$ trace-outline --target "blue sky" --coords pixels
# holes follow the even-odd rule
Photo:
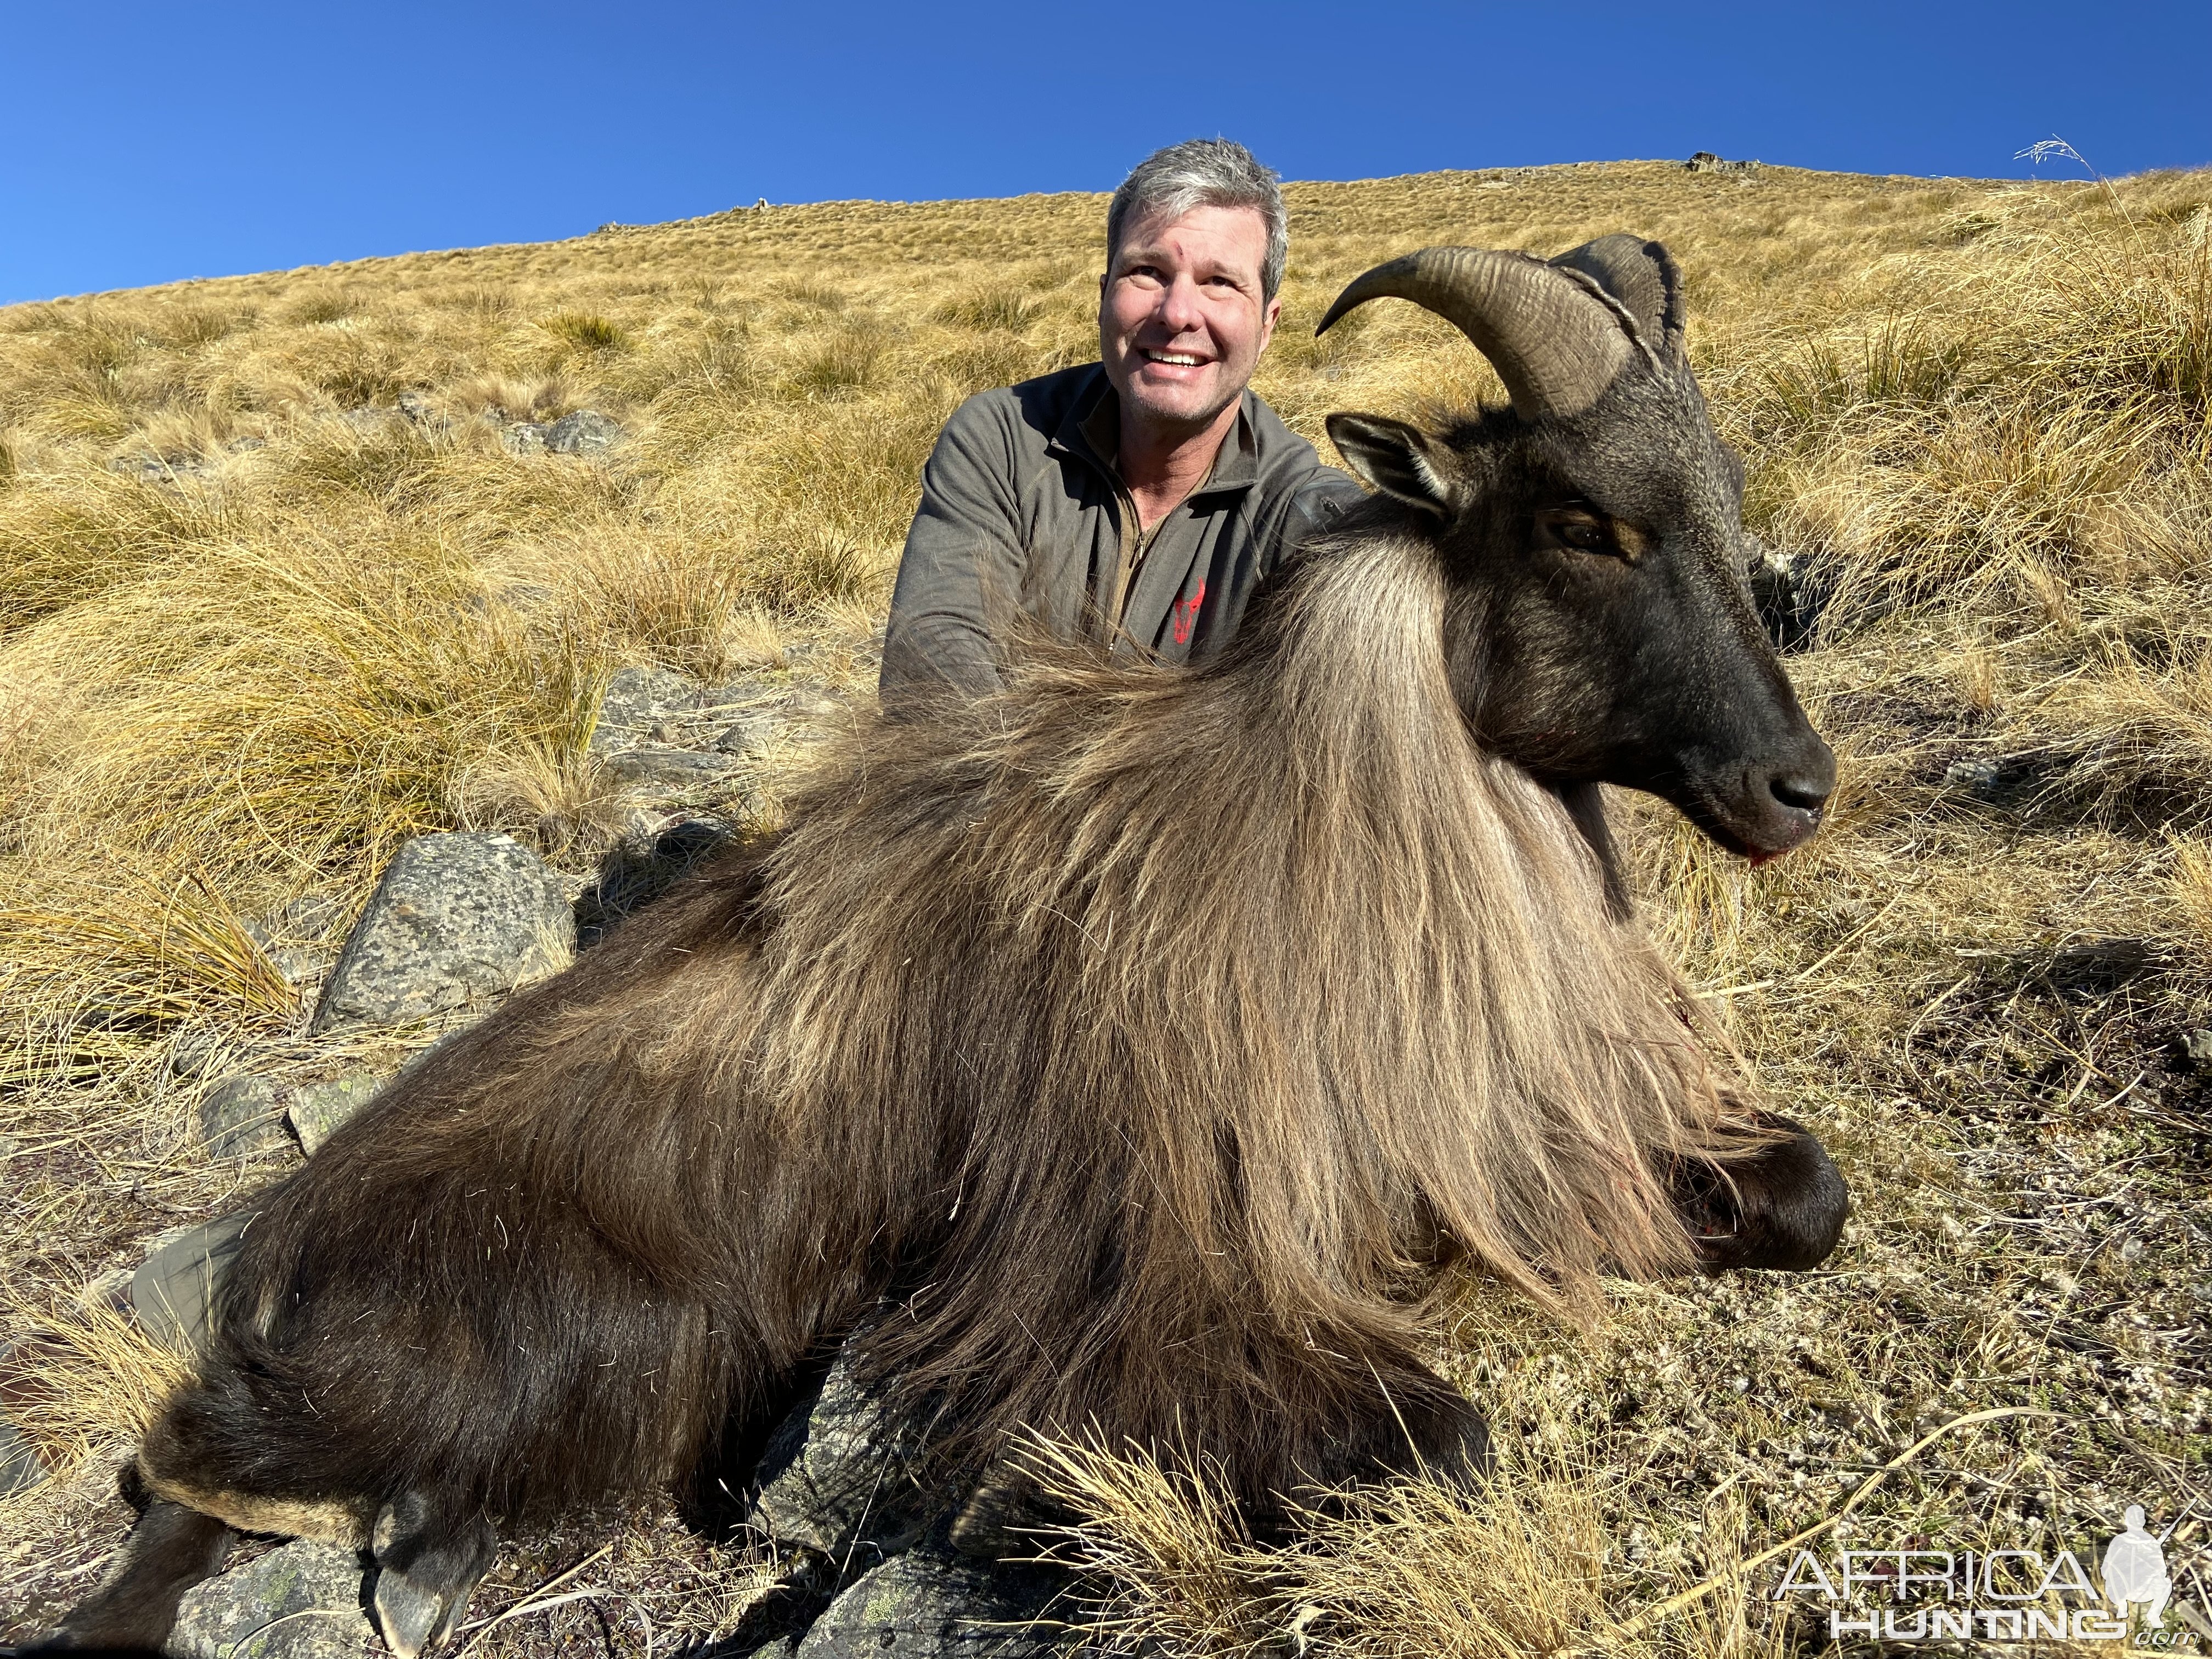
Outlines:
[[[1152,147],[1199,133],[1238,137],[1289,178],[1347,179],[1437,168],[1717,153],[1826,168],[1931,174],[2024,175],[2016,150],[2057,133],[2106,174],[2212,162],[2212,3],[1949,3],[1816,5],[1341,3],[1334,5],[756,4],[380,0],[378,4],[7,1],[0,23],[0,302],[413,250],[569,237],[607,222],[651,222],[754,202],[981,196],[1110,185]]]

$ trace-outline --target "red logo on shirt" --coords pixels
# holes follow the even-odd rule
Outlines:
[[[1171,632],[1172,641],[1178,645],[1188,645],[1205,592],[1205,584],[1202,580],[1188,599],[1178,602],[1172,609],[1173,620]]]

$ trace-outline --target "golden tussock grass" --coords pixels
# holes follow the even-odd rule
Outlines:
[[[1408,414],[1498,393],[1494,376],[1445,325],[1407,306],[1370,307],[1318,341],[1310,327],[1344,281],[1381,258],[1440,240],[1553,251],[1620,228],[1665,239],[1689,275],[1694,353],[1718,422],[1751,465],[1747,520],[1826,600],[1791,670],[1845,764],[1831,824],[1809,851],[1751,872],[1649,803],[1621,802],[1658,931],[1722,1007],[1781,1103],[1838,1150],[1859,1203],[1844,1250],[1817,1276],[1618,1288],[1607,1331],[1579,1340],[1477,1288],[1437,1355],[1494,1421],[1503,1478],[1474,1504],[1419,1484],[1358,1498],[1285,1557],[1240,1547],[1205,1493],[1097,1447],[1038,1454],[1092,1519],[1082,1539],[1119,1628],[1182,1652],[1760,1654],[1825,1647],[1817,1620],[1764,1601],[1776,1542],[1816,1528],[1823,1547],[2100,1548],[2129,1500],[2149,1508],[2193,1606],[2204,1589],[2212,1253],[2201,1203],[2207,1088],[2178,1045],[2212,1010],[2212,175],[2169,173],[2097,185],[1876,179],[1771,168],[1741,178],[1626,163],[1292,186],[1293,261],[1257,390],[1316,443],[1334,409]],[[587,743],[600,688],[628,663],[863,684],[923,456],[963,396],[1091,356],[1103,199],[1070,194],[997,202],[767,209],[538,246],[423,255],[0,310],[0,1247],[18,1340],[75,1327],[25,1427],[69,1475],[0,1510],[0,1636],[26,1634],[122,1532],[100,1457],[126,1437],[159,1378],[124,1338],[65,1318],[81,1287],[287,1166],[285,1153],[215,1161],[195,1144],[185,1048],[295,1065],[309,998],[261,944],[270,914],[305,896],[343,921],[402,838],[459,824],[507,828],[580,872],[622,823]],[[629,437],[604,459],[507,453],[501,428],[581,409],[614,416]],[[719,1584],[662,1521],[646,1520],[620,1550]],[[551,1640],[540,1620],[486,1632],[487,1652]],[[1856,1500],[1863,1483],[1931,1430],[1966,1419]],[[752,810],[772,816],[782,761],[749,782]],[[713,1620],[649,1596],[664,1632]]]
[[[16,1358],[9,1408],[10,1418],[47,1452],[76,1462],[127,1450],[131,1440],[152,1423],[162,1401],[191,1376],[188,1362],[142,1333],[131,1318],[105,1300],[82,1299],[59,1309],[16,1303],[8,1308],[13,1323],[35,1334]]]

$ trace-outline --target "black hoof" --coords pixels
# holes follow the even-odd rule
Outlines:
[[[420,1493],[410,1493],[382,1510],[372,1534],[371,1550],[377,1566],[372,1598],[377,1622],[387,1646],[400,1659],[411,1659],[451,1638],[475,1587],[496,1558],[496,1535],[480,1516],[457,1523],[447,1520]]]

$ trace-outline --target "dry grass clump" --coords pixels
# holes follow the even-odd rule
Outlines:
[[[1046,1443],[1030,1453],[1041,1483],[1084,1518],[1051,1552],[1112,1588],[1073,1622],[1111,1651],[1234,1655],[1323,1652],[1375,1659],[1522,1659],[1530,1656],[1591,1654],[1638,1659],[1695,1654],[1705,1659],[1759,1659],[1787,1650],[1790,1620],[1750,1596],[1747,1574],[1722,1568],[1732,1595],[1704,1594],[1704,1582],[1677,1587],[1683,1603],[1673,1617],[1653,1619],[1619,1594],[1623,1576],[1613,1570],[1621,1494],[1602,1491],[1597,1472],[1516,1447],[1500,1467],[1501,1479],[1478,1496],[1425,1481],[1389,1483],[1300,1513],[1301,1543],[1292,1550],[1264,1549],[1240,1540],[1211,1490],[1133,1450]],[[1718,1555],[1741,1548],[1740,1503],[1709,1517],[1708,1531]],[[1664,1582],[1686,1581],[1687,1568],[1677,1568]]]
[[[1619,1341],[1552,1353],[1494,1287],[1471,1286],[1467,1321],[1455,1335],[1452,1361],[1501,1431],[1493,1480],[1479,1493],[1419,1479],[1317,1498],[1300,1512],[1300,1541],[1288,1549],[1260,1548],[1244,1538],[1212,1488],[1132,1448],[1037,1438],[1021,1455],[1032,1477],[1080,1519],[1042,1539],[1047,1554],[1086,1573],[1090,1605],[1068,1619],[1109,1652],[1234,1655],[1331,1653],[1374,1659],[1604,1655],[1614,1659],[1752,1659],[1825,1649],[1826,1602],[1780,1591],[1801,1547],[1809,1547],[1833,1573],[1836,1551],[1884,1547],[1982,1551],[2019,1547],[2020,1515],[1989,1500],[2038,1460],[2030,1449],[2069,1414],[2032,1406],[1934,1413],[1913,1423],[1907,1443],[1828,1468],[1766,1445],[1716,1480],[1702,1467],[1686,1481],[1669,1432],[1640,1422],[1644,1402],[1620,1387],[1624,1364],[1647,1392],[1653,1372],[1683,1367],[1660,1307],[1628,1298]],[[1905,1613],[1942,1599],[1918,1593],[1889,1602]],[[1887,1523],[1869,1538],[1861,1512],[1885,1513]],[[1993,1471],[1978,1483],[1960,1479],[1958,1464]],[[1739,1375],[1722,1397],[1762,1387]],[[1622,1351],[1639,1341],[1642,1364]]]
[[[14,1301],[8,1310],[12,1327],[33,1334],[9,1360],[8,1415],[41,1445],[77,1462],[121,1452],[153,1422],[163,1401],[188,1379],[190,1367],[179,1355],[149,1339],[130,1317],[106,1298],[93,1296],[59,1307]]]
[[[1039,1455],[1093,1518],[1073,1547],[1102,1575],[1113,1628],[1188,1653],[1748,1655],[1822,1649],[1819,1624],[1765,1604],[1778,1542],[2095,1550],[2139,1501],[2203,1594],[2212,1428],[2203,1171],[2212,1091],[2184,1040],[2212,1023],[2212,174],[2034,185],[1619,164],[1292,186],[1293,261],[1258,391],[1316,443],[1333,409],[1406,413],[1500,394],[1493,374],[1443,323],[1408,306],[1368,307],[1319,341],[1310,327],[1344,280],[1381,258],[1435,241],[1556,250],[1620,228],[1667,240],[1689,273],[1694,349],[1717,417],[1751,464],[1747,517],[1820,602],[1793,672],[1845,765],[1829,827],[1809,850],[1753,873],[1650,803],[1621,802],[1654,921],[1775,1091],[1838,1152],[1859,1202],[1844,1249],[1820,1275],[1617,1289],[1604,1330],[1576,1336],[1477,1286],[1436,1354],[1492,1419],[1504,1478],[1478,1504],[1415,1484],[1332,1508],[1287,1555],[1237,1545],[1211,1493],[1097,1447]],[[36,1401],[25,1425],[67,1476],[0,1510],[0,1640],[24,1635],[94,1570],[125,1525],[102,1467],[157,1384],[79,1295],[163,1230],[211,1216],[296,1157],[209,1158],[191,1115],[207,1085],[238,1065],[304,1075],[314,978],[272,947],[271,916],[315,914],[335,939],[401,838],[455,824],[508,830],[580,875],[629,818],[588,748],[600,688],[628,664],[863,684],[921,463],[943,418],[970,392],[1091,357],[1103,198],[749,210],[550,246],[429,255],[0,309],[0,1260]],[[636,1516],[522,1546],[493,1591],[507,1606],[583,1560],[604,1596],[486,1630],[484,1655],[717,1628],[756,1566]],[[510,453],[502,428],[585,408],[618,420],[626,440],[604,459]],[[747,781],[749,810],[773,816],[781,761]]]

